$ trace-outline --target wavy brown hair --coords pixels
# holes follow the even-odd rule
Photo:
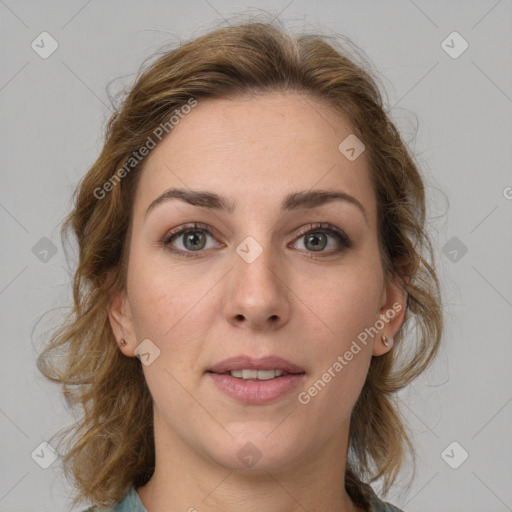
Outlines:
[[[62,461],[66,476],[73,476],[75,490],[73,504],[90,499],[100,506],[109,506],[121,499],[131,485],[138,487],[148,482],[154,470],[155,458],[152,399],[138,358],[123,355],[116,343],[108,317],[109,306],[114,296],[125,287],[132,207],[138,179],[143,166],[131,158],[173,113],[195,98],[232,98],[247,94],[290,91],[325,102],[347,119],[356,135],[363,141],[377,198],[378,230],[382,264],[387,276],[400,279],[408,294],[405,320],[395,339],[394,349],[381,357],[373,357],[363,389],[352,411],[349,436],[349,450],[344,485],[354,502],[366,507],[372,490],[368,484],[382,477],[384,495],[389,492],[407,458],[414,450],[395,393],[420,375],[431,364],[439,348],[443,322],[439,283],[433,264],[433,251],[426,228],[425,187],[420,173],[398,131],[386,114],[377,81],[363,57],[339,43],[339,37],[304,33],[292,35],[277,21],[250,20],[218,28],[162,53],[141,68],[133,86],[122,97],[118,107],[108,121],[103,149],[74,192],[74,207],[62,225],[62,238],[68,237],[70,227],[78,243],[78,260],[73,282],[73,309],[53,333],[37,360],[38,369],[47,379],[60,384],[67,404],[82,414],[76,424],[55,435],[73,434]],[[98,191],[123,166],[127,174],[99,199]]]

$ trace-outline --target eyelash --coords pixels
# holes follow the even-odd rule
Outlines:
[[[162,240],[162,245],[172,252],[180,256],[187,257],[194,257],[197,253],[204,252],[204,250],[196,251],[184,251],[180,249],[171,249],[169,246],[172,241],[187,232],[203,231],[215,238],[215,232],[208,225],[201,223],[191,223],[176,228],[166,234]],[[326,253],[324,257],[339,253],[346,249],[352,247],[352,241],[343,231],[328,223],[315,223],[307,226],[297,235],[296,240],[309,234],[321,232],[331,234],[342,247]],[[314,260],[318,256],[309,256]],[[305,251],[313,253],[313,251]]]

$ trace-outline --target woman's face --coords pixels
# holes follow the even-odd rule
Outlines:
[[[360,146],[339,145],[353,132],[344,119],[320,101],[294,93],[275,93],[235,100],[202,100],[149,155],[138,185],[134,206],[126,292],[113,303],[110,319],[117,339],[127,339],[123,352],[133,357],[139,344],[144,374],[154,402],[156,442],[168,446],[177,457],[196,457],[231,468],[263,470],[294,468],[325,453],[338,458],[346,443],[351,411],[362,389],[372,355],[379,356],[390,350],[382,343],[380,333],[391,339],[403,320],[405,294],[394,284],[385,282],[378,248],[376,202],[365,152],[354,158]],[[237,376],[219,375],[232,366],[217,367],[222,361],[241,356],[256,360],[275,355],[295,365],[303,373],[266,380],[269,372],[257,374],[262,380],[244,380]],[[199,192],[220,196],[228,210],[211,200],[196,205],[172,196],[153,203],[170,189],[181,189],[183,196]],[[320,190],[340,193],[341,198],[328,201],[313,194]],[[245,361],[235,368],[258,369],[258,361]],[[259,369],[279,369],[283,364],[266,361]],[[189,225],[189,233],[173,236],[181,226]]]

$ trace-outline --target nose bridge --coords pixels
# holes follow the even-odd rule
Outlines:
[[[244,317],[248,323],[261,328],[267,322],[285,321],[289,315],[288,292],[284,283],[285,279],[280,263],[281,259],[273,243],[272,238],[268,231],[260,230],[256,236],[248,235],[236,246],[233,258],[233,270],[230,274],[230,285],[225,307],[227,316],[232,320]]]
[[[279,255],[276,251],[273,234],[275,222],[269,210],[266,211],[249,204],[240,205],[242,215],[247,221],[240,231],[243,237],[235,248],[236,255],[235,260],[235,264],[237,269],[249,278],[255,274],[260,274],[261,278],[267,279],[270,268],[275,269],[278,265]]]
[[[271,239],[267,234],[263,233],[258,237],[260,242],[253,236],[248,236],[235,248],[236,256],[234,257],[235,265],[235,272],[237,276],[239,287],[249,288],[246,292],[252,290],[259,295],[265,295],[269,297],[277,292],[280,287],[280,279],[276,276],[277,272],[279,256],[276,252]],[[262,241],[262,237],[267,237],[263,240]]]

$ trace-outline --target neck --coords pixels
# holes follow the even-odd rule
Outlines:
[[[352,502],[345,489],[344,480],[348,433],[348,426],[334,439],[317,448],[314,454],[306,453],[280,468],[242,470],[229,468],[218,463],[206,454],[201,453],[162,427],[155,417],[155,441],[156,457],[154,474],[147,484],[136,490],[147,512],[199,511],[203,512],[234,511],[254,512],[264,510],[268,512],[311,512],[328,510],[334,512],[364,512]]]

